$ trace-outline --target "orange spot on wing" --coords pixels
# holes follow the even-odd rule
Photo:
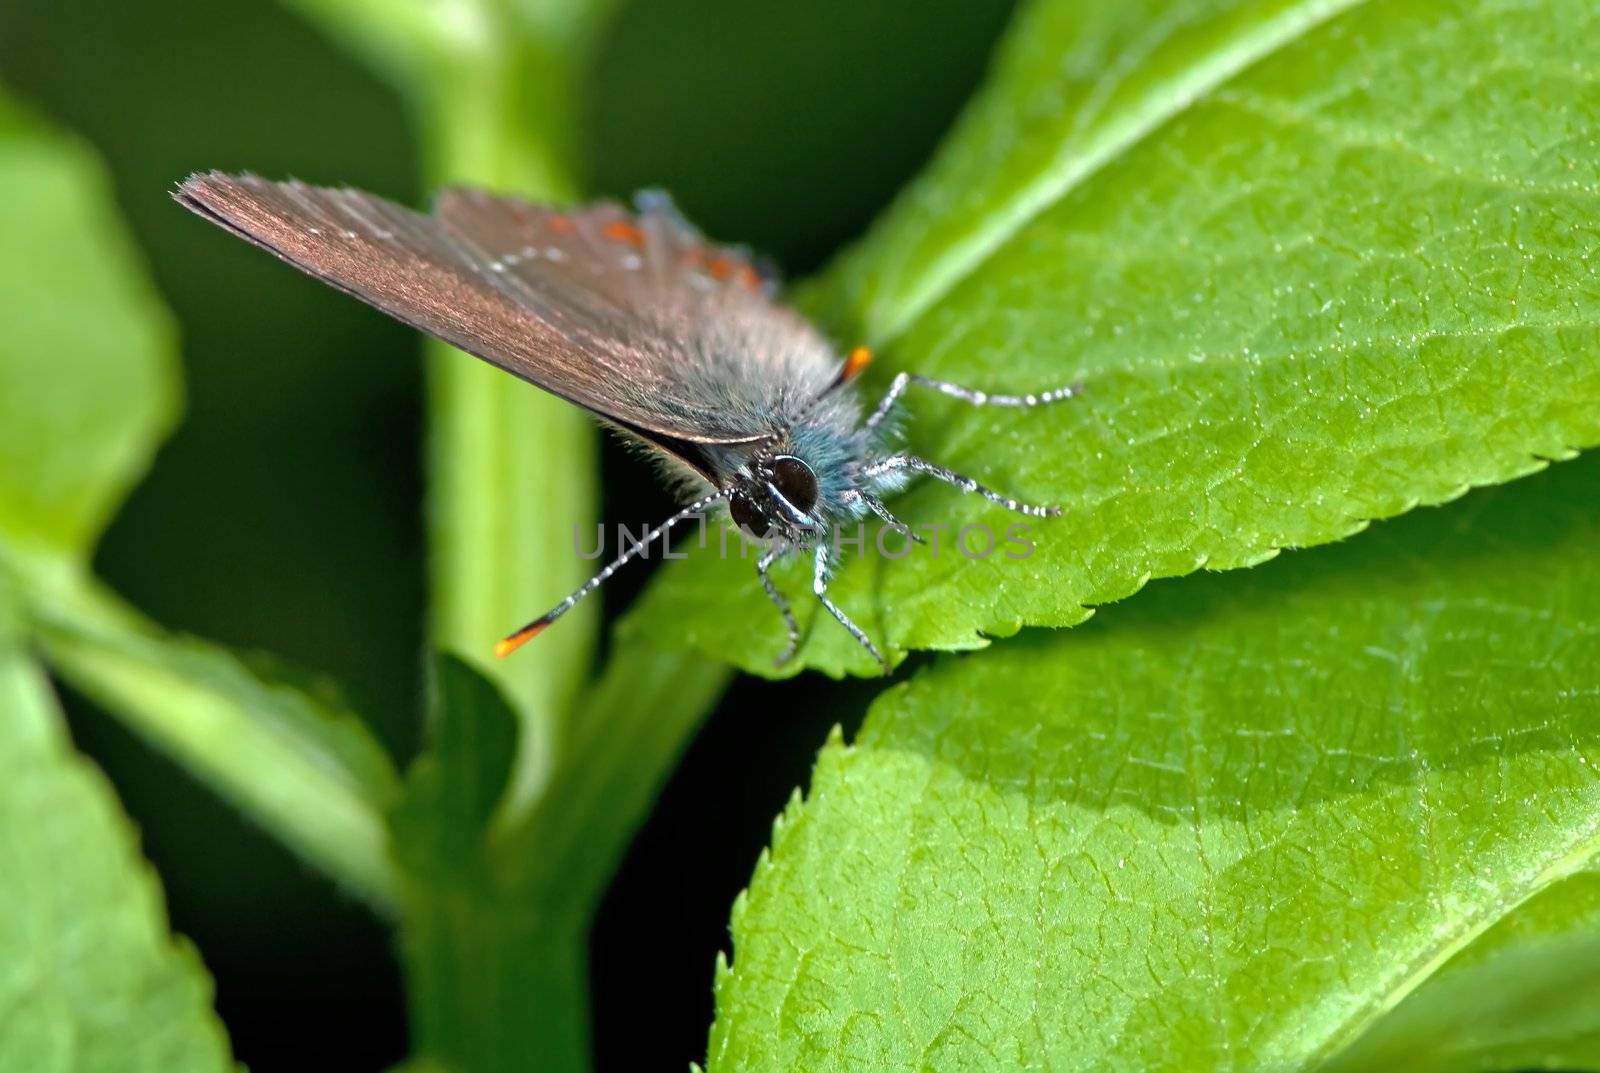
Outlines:
[[[544,622],[540,622],[531,625],[503,639],[497,643],[494,650],[497,658],[504,658],[535,637],[550,624]]]
[[[846,360],[841,376],[842,381],[848,381],[853,379],[869,365],[873,356],[871,350],[864,346],[857,346],[851,350]]]
[[[753,266],[730,256],[714,254],[703,248],[686,249],[681,256],[682,262],[691,268],[702,269],[716,280],[725,282],[732,281],[751,290],[759,290],[763,285],[764,281],[761,275]]]
[[[547,218],[548,227],[554,232],[562,234],[572,233],[576,229],[576,225],[569,217],[562,215],[552,215]]]
[[[605,238],[629,244],[638,247],[644,244],[644,235],[641,229],[633,223],[621,220],[617,220],[605,225],[602,229],[601,233]]]

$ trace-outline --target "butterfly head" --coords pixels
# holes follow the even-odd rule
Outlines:
[[[806,544],[823,531],[826,521],[819,513],[819,481],[811,465],[797,455],[782,453],[759,459],[742,472],[728,493],[729,510],[734,523],[753,537]]]

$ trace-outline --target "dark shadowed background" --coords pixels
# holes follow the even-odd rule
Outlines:
[[[194,169],[222,168],[359,186],[416,204],[424,197],[405,111],[385,86],[287,11],[266,0],[38,0],[0,5],[0,77],[46,113],[91,141],[109,164],[123,209],[181,326],[188,390],[186,418],[103,542],[97,568],[123,594],[164,624],[248,649],[268,650],[337,680],[401,759],[417,747],[424,615],[420,371],[412,333],[188,216],[167,197],[175,181]],[[650,0],[623,7],[591,87],[592,190],[612,195],[663,185],[712,236],[751,243],[800,276],[861,230],[928,154],[977,80],[1012,5],[1008,0],[838,0],[753,4],[745,0]],[[240,1060],[256,1069],[382,1069],[407,1051],[400,979],[385,928],[92,707],[74,699],[71,724],[78,743],[110,773],[166,886],[174,926],[200,946]],[[782,806],[835,721],[853,725],[877,685],[839,685],[809,676],[785,685],[740,681],[693,744],[602,906],[592,942],[594,1022],[599,1069],[680,1068],[703,1055],[714,954],[727,946],[726,916]],[[667,513],[670,504],[645,467],[609,445],[605,460],[607,518],[635,523]],[[605,595],[612,613],[630,601],[649,571],[624,573]]]

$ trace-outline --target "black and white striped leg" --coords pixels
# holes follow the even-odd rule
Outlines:
[[[868,430],[874,429],[891,413],[908,386],[914,383],[976,406],[992,406],[1025,408],[1062,401],[1074,397],[1082,392],[1082,384],[1074,384],[1040,393],[1017,395],[994,394],[915,374],[902,372],[896,375],[885,395],[866,422]]]
[[[914,532],[910,526],[893,515],[882,501],[872,494],[865,492],[858,493],[861,502],[876,516],[890,527],[916,543],[926,544],[928,540]]]
[[[827,586],[831,566],[828,547],[826,543],[818,545],[815,551],[813,589],[814,593],[825,608],[878,663],[886,676],[890,671],[888,663],[865,633],[827,596]]]
[[[768,572],[771,566],[785,549],[783,546],[775,546],[763,554],[757,561],[756,568],[762,585],[768,597],[782,615],[787,630],[788,638],[787,646],[775,660],[775,666],[781,666],[789,661],[796,652],[800,639],[800,632],[796,620],[786,599],[771,580]]]
[[[1045,506],[1026,504],[998,493],[961,474],[914,456],[901,454],[888,457],[868,465],[862,472],[868,478],[906,471],[928,475],[986,499],[1008,509],[1025,515],[1037,517],[1055,517],[1061,514],[1060,506]]]

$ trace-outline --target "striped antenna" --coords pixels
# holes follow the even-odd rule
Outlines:
[[[642,552],[659,537],[663,537],[677,524],[704,511],[724,498],[724,493],[719,491],[696,500],[653,528],[647,530],[638,541],[632,542],[610,563],[548,612],[498,642],[494,650],[497,657],[505,657],[532,639],[607,580],[621,567]]]

